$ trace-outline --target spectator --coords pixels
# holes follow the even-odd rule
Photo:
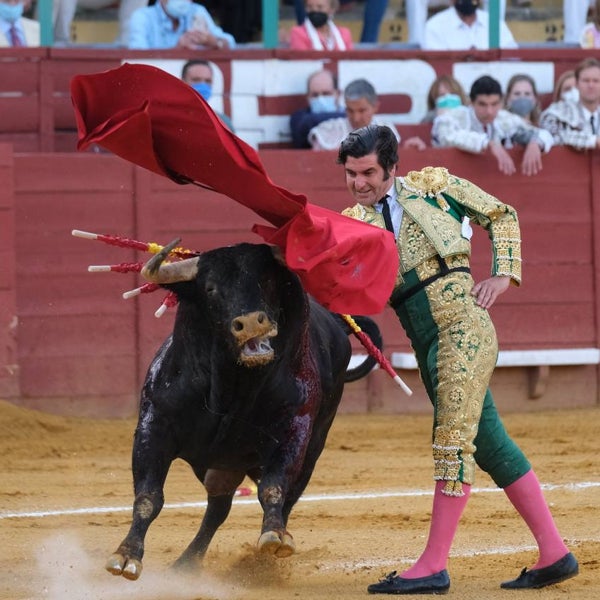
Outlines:
[[[89,10],[99,10],[115,5],[115,0],[54,0],[52,5],[53,11],[52,19],[54,42],[55,45],[65,45],[71,43],[71,32],[72,22],[78,7]],[[147,5],[147,0],[119,0],[118,6],[119,33],[115,43],[120,46],[126,46],[129,36],[129,23],[132,13],[136,10]]]
[[[311,146],[308,140],[308,134],[311,129],[325,120],[345,117],[345,111],[339,106],[340,96],[335,75],[330,71],[324,69],[314,73],[308,78],[307,87],[307,98],[308,106],[293,113],[290,118],[290,125],[293,147],[298,148],[310,148]]]
[[[344,97],[346,109],[346,117],[335,118],[324,121],[310,130],[308,137],[309,142],[314,150],[333,150],[338,149],[341,142],[351,131],[372,124],[388,126],[395,134],[399,143],[401,138],[394,124],[375,116],[379,107],[379,101],[374,88],[366,79],[358,79],[349,83],[344,90]],[[424,141],[415,136],[408,139],[404,144],[405,148],[414,148],[418,150],[423,150],[427,147]]]
[[[455,78],[450,75],[441,75],[435,79],[430,87],[427,98],[427,105],[428,111],[421,123],[431,123],[437,115],[448,109],[463,105],[468,105],[469,101],[467,95],[459,82]]]
[[[593,5],[594,0],[563,0],[564,43],[579,45],[581,33],[586,23],[589,7]]]
[[[575,101],[579,101],[579,93],[576,84],[575,74],[574,70],[567,70],[561,74],[556,83],[553,91],[552,100],[553,103],[562,100],[570,99]]]
[[[406,14],[408,29],[408,43],[424,47],[425,39],[425,31],[428,14],[428,8],[433,7],[438,8],[442,6],[447,6],[451,3],[450,0],[406,0]],[[500,16],[501,22],[504,22],[506,5],[506,0],[500,0]],[[484,6],[486,10],[490,1],[484,0]]]
[[[579,42],[581,47],[587,49],[596,48],[600,48],[600,0],[595,0],[594,9],[594,17],[592,21],[586,24],[581,32]]]
[[[489,49],[489,14],[485,11],[479,9],[479,0],[453,0],[453,6],[434,15],[426,21],[423,48],[427,50],[454,50]],[[500,24],[500,48],[517,48],[517,44],[504,20]]]
[[[290,31],[290,48],[294,50],[345,50],[352,49],[353,45],[350,29],[336,26],[333,20],[334,15],[339,5],[338,0],[305,0],[306,18],[302,24],[294,26]]]
[[[540,121],[542,127],[549,131],[553,138],[555,144],[571,146],[577,150],[600,148],[600,61],[595,58],[586,58],[579,64],[575,70],[576,85],[579,93],[579,100],[560,100],[550,105],[542,114]]]
[[[185,63],[182,69],[181,78],[184,82],[191,86],[196,92],[202,96],[208,104],[211,97],[213,86],[213,70],[211,65],[208,61],[202,60],[190,60]],[[220,112],[214,111],[217,115],[230,131],[235,132],[231,119],[226,115]]]
[[[525,120],[536,127],[539,126],[539,119],[541,112],[541,107],[534,79],[530,76],[526,74],[517,74],[512,76],[508,83],[505,99],[505,108],[511,112],[520,116]]]
[[[470,91],[471,107],[458,107],[435,118],[432,131],[433,144],[442,147],[455,147],[467,152],[478,153],[489,152],[496,158],[500,172],[508,175],[513,174],[516,170],[513,160],[506,150],[516,144],[526,146],[521,166],[524,175],[536,175],[542,168],[541,151],[548,152],[552,146],[552,138],[543,130],[533,126],[517,115],[502,109],[502,91],[499,82],[488,76],[482,76],[474,82]]]
[[[29,8],[30,0],[0,0],[0,47],[36,47],[40,45],[40,26],[37,21],[23,17],[23,13],[26,8]]]
[[[130,35],[128,45],[130,49],[165,49],[176,48],[192,50],[201,49],[226,49],[235,47],[235,41],[232,35],[226,33],[218,26],[214,22],[206,8],[189,0],[157,0],[156,4],[138,9],[132,14],[130,22]]]
[[[405,0],[406,15],[408,28],[408,43],[412,45],[423,46],[425,25],[430,7],[448,6],[451,0]],[[365,0],[363,26],[360,41],[364,43],[377,43],[380,27],[388,4],[388,0]],[[503,22],[505,16],[506,0],[500,0],[500,18]],[[484,8],[489,4],[489,0],[484,0]]]

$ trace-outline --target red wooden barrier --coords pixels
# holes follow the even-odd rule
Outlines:
[[[13,156],[10,146],[0,144],[0,320],[0,398],[6,398],[19,397],[19,381],[17,349],[17,313],[16,290],[15,223],[13,181]]]

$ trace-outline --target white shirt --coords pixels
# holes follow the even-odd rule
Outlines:
[[[589,111],[585,106],[581,105],[582,110],[584,117],[585,122],[589,124],[591,129],[591,116],[594,115],[594,128],[593,132],[596,136],[600,136],[600,107],[594,112]]]
[[[473,24],[469,26],[461,20],[453,6],[438,13],[427,20],[425,27],[425,34],[422,48],[426,50],[448,50],[489,49],[489,14],[479,9],[476,10],[476,18]],[[505,21],[500,22],[500,48],[518,48],[517,44]]]
[[[387,202],[390,209],[390,214],[394,230],[394,236],[397,240],[399,234],[403,213],[403,208],[399,202],[394,182],[391,186],[387,193]],[[382,214],[382,206],[378,202],[374,204],[375,211]]]

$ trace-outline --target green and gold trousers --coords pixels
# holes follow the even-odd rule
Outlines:
[[[488,473],[499,487],[505,488],[530,470],[531,466],[521,450],[508,435],[498,414],[488,385],[496,364],[498,347],[495,330],[487,310],[478,307],[470,293],[474,283],[468,268],[468,256],[461,255],[443,259],[438,256],[430,259],[403,275],[403,284],[395,289],[390,302],[406,332],[415,352],[421,378],[434,408],[433,439],[434,479],[446,481],[443,492],[448,495],[463,495],[462,483],[473,484],[475,464]]]

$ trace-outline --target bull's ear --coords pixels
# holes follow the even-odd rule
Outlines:
[[[281,265],[287,268],[287,264],[286,264],[284,256],[281,250],[278,246],[270,246],[274,259]]]

